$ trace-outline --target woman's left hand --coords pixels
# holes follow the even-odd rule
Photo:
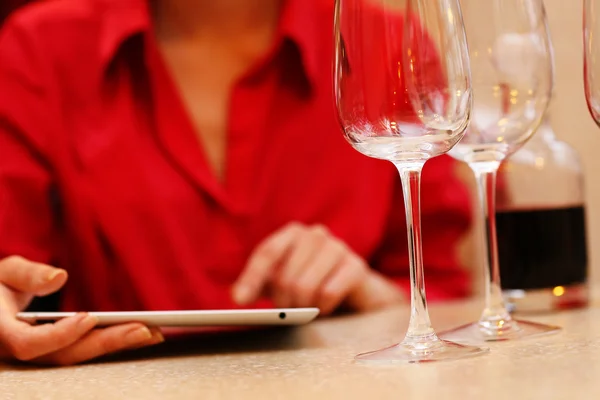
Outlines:
[[[309,226],[298,223],[290,223],[263,240],[254,251],[233,289],[234,300],[241,305],[250,304],[268,290],[276,307],[317,307],[321,309],[321,314],[329,314],[343,303],[356,310],[363,311],[385,307],[403,301],[403,296],[399,289],[389,280],[370,268],[362,258],[356,254],[343,242],[334,236],[322,225]]]

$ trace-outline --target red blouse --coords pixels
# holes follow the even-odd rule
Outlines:
[[[331,69],[332,59],[332,1],[288,0],[272,51],[232,87],[228,122],[225,182],[213,176],[180,97],[153,40],[151,20],[144,0],[58,0],[36,3],[17,12],[6,23],[0,35],[0,256],[15,254],[66,268],[71,276],[63,293],[62,309],[113,310],[235,308],[230,289],[254,247],[269,234],[290,221],[325,224],[375,268],[406,286],[408,282],[406,227],[399,178],[392,164],[358,154],[342,137],[333,106]],[[422,209],[428,297],[438,299],[466,295],[469,284],[457,258],[458,239],[468,229],[470,212],[467,190],[454,175],[455,162],[445,155],[428,163],[424,170]],[[250,307],[269,307],[268,298]]]

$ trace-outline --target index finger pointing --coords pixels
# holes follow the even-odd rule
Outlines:
[[[243,305],[253,302],[257,298],[274,269],[278,265],[288,252],[293,242],[301,231],[301,225],[293,223],[287,226],[281,230],[266,238],[256,249],[250,257],[246,267],[242,272],[234,287],[233,296],[236,303]]]

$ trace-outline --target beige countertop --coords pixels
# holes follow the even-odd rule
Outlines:
[[[488,355],[459,361],[378,367],[355,364],[352,357],[357,353],[379,348],[399,340],[406,326],[409,311],[405,307],[376,313],[320,320],[301,328],[214,336],[198,336],[165,344],[150,351],[135,353],[97,363],[73,367],[44,369],[0,364],[0,400],[51,399],[247,399],[469,399],[597,399],[600,392],[600,307],[596,304],[588,309],[559,313],[530,319],[564,326],[563,332],[543,338],[493,344]],[[480,302],[433,306],[431,312],[436,328],[448,328],[478,316]]]

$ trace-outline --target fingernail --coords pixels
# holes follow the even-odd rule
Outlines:
[[[127,343],[134,344],[147,341],[152,338],[152,334],[147,327],[141,327],[129,332],[125,335],[124,339]]]
[[[161,343],[165,341],[165,339],[163,335],[160,331],[155,331],[153,334],[152,339],[152,343],[157,344]]]
[[[234,301],[239,305],[243,305],[247,304],[250,300],[251,293],[250,289],[246,286],[239,286],[234,290],[233,297]]]
[[[51,271],[46,277],[46,281],[49,282],[53,280],[58,276],[63,273],[64,273],[64,271],[59,269],[58,269]]]

